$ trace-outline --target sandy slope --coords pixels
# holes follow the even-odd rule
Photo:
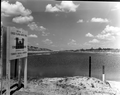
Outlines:
[[[116,81],[109,81],[108,79],[108,81],[113,89],[117,89],[117,91],[120,91],[120,82]]]
[[[48,78],[40,79],[36,79],[29,81],[28,80],[28,85],[27,89],[22,89],[14,94],[15,95],[120,95],[120,90],[119,92],[116,88],[112,88],[108,83],[104,83],[100,80],[95,78],[91,78],[85,77],[76,76],[74,77],[58,78]]]

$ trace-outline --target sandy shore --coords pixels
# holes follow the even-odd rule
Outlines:
[[[120,90],[120,81],[113,81],[107,80],[110,84],[113,89],[118,89],[119,92]]]
[[[95,78],[83,77],[79,76],[75,76],[75,77],[58,78],[52,78],[36,79],[28,80],[28,85],[26,89],[22,88],[21,90],[14,93],[14,95],[120,95],[120,93],[119,89],[116,88],[114,83],[115,83],[114,81],[110,81],[109,80],[110,84],[109,83],[105,83],[100,80]],[[12,80],[11,81],[11,86],[14,82],[15,83],[18,81]],[[2,88],[5,88],[5,81],[4,82],[4,87]],[[117,82],[116,83],[117,85]]]

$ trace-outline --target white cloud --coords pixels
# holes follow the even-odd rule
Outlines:
[[[82,23],[84,21],[81,19],[76,22],[78,23]]]
[[[106,19],[98,18],[93,18],[92,17],[91,22],[96,22],[105,23],[109,22],[108,19],[104,18]]]
[[[44,43],[49,45],[53,43],[50,39],[46,39],[41,42],[45,42]]]
[[[118,27],[111,26],[107,25],[103,31],[95,37],[99,38],[97,39],[110,40],[115,40],[117,36],[120,36],[120,28]]]
[[[100,41],[96,39],[92,39],[94,40],[89,41],[89,43],[99,43]]]
[[[12,16],[19,15],[26,16],[31,14],[32,12],[30,11],[32,10],[26,9],[25,8],[22,4],[21,2],[16,1],[16,3],[14,4],[10,4],[9,1],[2,1],[1,4],[1,11],[2,15],[7,16]]]
[[[46,28],[42,26],[38,26],[35,22],[31,22],[33,23],[29,23],[28,26],[31,30],[40,31],[45,31],[46,29]]]
[[[10,17],[10,15],[5,14],[1,12],[1,17]]]
[[[13,18],[13,22],[22,24],[23,23],[27,23],[31,21],[33,21],[33,17],[31,16],[21,16]]]
[[[34,34],[30,34],[29,37],[37,38],[38,36]]]
[[[55,45],[50,45],[53,47],[58,47]]]
[[[89,37],[95,37],[90,33],[88,33],[84,36]]]
[[[106,46],[106,43],[108,46],[111,44],[115,44],[117,46],[115,47],[120,47],[119,42],[120,42],[119,38],[120,40],[120,27],[116,27],[107,25],[103,30],[104,31],[100,31],[102,32],[100,33],[95,36],[94,35],[94,39],[88,42],[84,43],[84,45],[89,45],[95,43],[99,43],[101,45]],[[110,43],[109,45],[107,43]]]
[[[36,43],[36,45],[39,45],[39,43]]]
[[[48,4],[46,7],[46,12],[60,12],[61,10],[55,6],[53,8],[51,4]]]
[[[89,20],[85,21],[88,23],[89,23]]]
[[[28,27],[32,30],[38,30],[38,27],[36,23],[34,22],[30,23],[29,22]]]
[[[56,17],[60,15],[58,14],[55,15]]]
[[[103,35],[105,33],[111,33],[113,35],[120,35],[120,27],[116,27],[107,25],[103,31],[102,30]]]
[[[41,26],[39,26],[39,30],[41,31],[45,31],[47,29],[45,27]]]
[[[55,36],[55,34],[52,35]]]
[[[51,4],[49,4],[46,6],[46,10],[44,11],[49,12],[76,12],[76,10],[79,6],[77,3],[77,5],[72,2],[74,1],[62,1],[60,5],[56,4],[53,8]]]
[[[119,10],[120,8],[120,3],[118,1],[118,4],[112,9],[110,10],[112,11]]]
[[[99,34],[96,36],[98,39],[109,40],[114,40],[116,38],[114,36],[109,33],[105,33],[107,34]]]
[[[9,17],[12,16],[19,16],[14,18],[13,19],[12,21],[16,23],[28,23],[28,22],[33,20],[33,16],[31,16],[32,11],[28,9],[27,9],[23,6],[21,2],[17,1],[16,2],[15,4],[10,4],[9,1],[2,1],[1,4],[1,16]]]
[[[76,41],[74,39],[70,39],[72,40],[67,44],[70,45],[77,45]]]
[[[42,31],[42,36],[47,36],[51,33],[45,33],[47,32]]]
[[[64,11],[75,12],[76,12],[76,10],[79,6],[80,5],[76,5],[72,2],[74,1],[62,1],[60,5],[57,5],[57,7]]]
[[[86,42],[82,45],[88,45],[86,46],[92,45],[90,43]]]

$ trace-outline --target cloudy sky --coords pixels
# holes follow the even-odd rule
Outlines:
[[[76,1],[54,1],[48,0],[50,1],[44,0],[21,0],[15,1],[17,0],[12,0],[6,1],[8,0],[2,0],[1,3],[1,24],[5,26],[15,27],[19,29],[20,28],[25,29],[23,30],[28,31],[28,41],[30,45],[38,46],[42,48],[48,48],[54,50],[74,49],[89,48],[93,47],[94,48],[102,47],[103,48],[120,48],[120,2],[104,2]]]

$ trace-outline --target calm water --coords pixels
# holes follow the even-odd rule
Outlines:
[[[39,77],[57,77],[70,76],[74,76],[78,75],[83,76],[88,76],[89,72],[88,73],[89,60],[89,56],[91,56],[92,60],[92,77],[96,77],[97,78],[102,79],[102,66],[104,63],[105,67],[106,79],[109,80],[111,80],[120,81],[120,55],[118,54],[109,54],[103,53],[105,54],[95,53],[55,53],[57,54],[45,55],[39,55],[29,56],[28,59],[28,76]]]

